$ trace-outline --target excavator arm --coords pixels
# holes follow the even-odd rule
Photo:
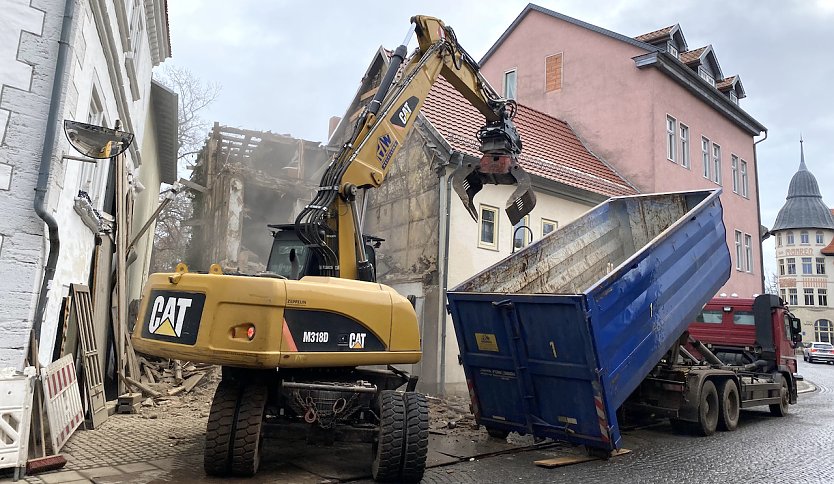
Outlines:
[[[320,274],[375,282],[374,269],[366,254],[357,199],[358,190],[379,187],[413,125],[431,87],[441,75],[485,116],[485,124],[477,133],[483,155],[480,163],[463,164],[453,173],[452,184],[473,218],[478,219],[473,199],[485,183],[519,185],[507,203],[506,211],[512,223],[516,223],[535,206],[535,195],[531,189],[529,176],[516,161],[521,149],[521,141],[512,121],[516,106],[514,101],[501,98],[480,73],[478,65],[458,44],[453,30],[438,19],[426,16],[416,16],[411,19],[413,26],[405,42],[395,50],[388,69],[375,95],[355,124],[353,134],[331,161],[322,179],[314,200],[302,210],[295,222],[298,236],[315,253]],[[406,61],[407,45],[413,31],[418,39],[418,50]]]

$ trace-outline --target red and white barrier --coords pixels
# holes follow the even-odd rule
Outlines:
[[[28,456],[28,442],[36,371],[34,367],[27,367],[22,374],[13,368],[9,368],[0,370],[0,468],[25,468]]]
[[[72,354],[55,361],[45,368],[42,368],[42,379],[53,450],[56,455],[72,434],[84,420],[84,414]]]

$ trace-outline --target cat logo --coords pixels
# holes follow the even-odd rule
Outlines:
[[[148,323],[148,329],[150,333],[160,335],[178,338],[182,336],[183,325],[188,310],[192,304],[192,298],[180,297],[165,297],[160,295],[155,298]]]
[[[396,126],[403,128],[405,128],[414,111],[415,111],[420,100],[415,96],[411,96],[397,109],[390,119],[391,123]]]
[[[349,338],[349,342],[348,347],[351,349],[364,349],[365,343],[366,333],[350,333]]]

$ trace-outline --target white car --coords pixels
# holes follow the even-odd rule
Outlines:
[[[811,342],[803,349],[803,359],[809,363],[813,363],[818,361],[830,363],[834,361],[834,345],[822,342]]]

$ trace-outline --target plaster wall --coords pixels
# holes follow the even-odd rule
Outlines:
[[[638,69],[632,58],[647,52],[639,47],[532,10],[484,63],[482,73],[503,92],[504,72],[517,69],[517,101],[568,122],[593,153],[603,158],[644,193],[723,187],[722,199],[728,246],[735,255],[734,230],[753,237],[754,263],[750,271],[733,271],[730,279],[720,292],[735,293],[744,298],[763,292],[756,184],[756,172],[752,137],[684,88],[654,68]],[[677,162],[667,161],[666,120],[668,114],[689,127],[689,168],[682,167],[680,159],[680,138],[676,136]],[[721,146],[721,186],[702,175],[701,136]],[[562,84],[560,89],[545,92],[545,57],[562,53]],[[749,191],[746,197],[732,191],[731,154],[747,162]]]

